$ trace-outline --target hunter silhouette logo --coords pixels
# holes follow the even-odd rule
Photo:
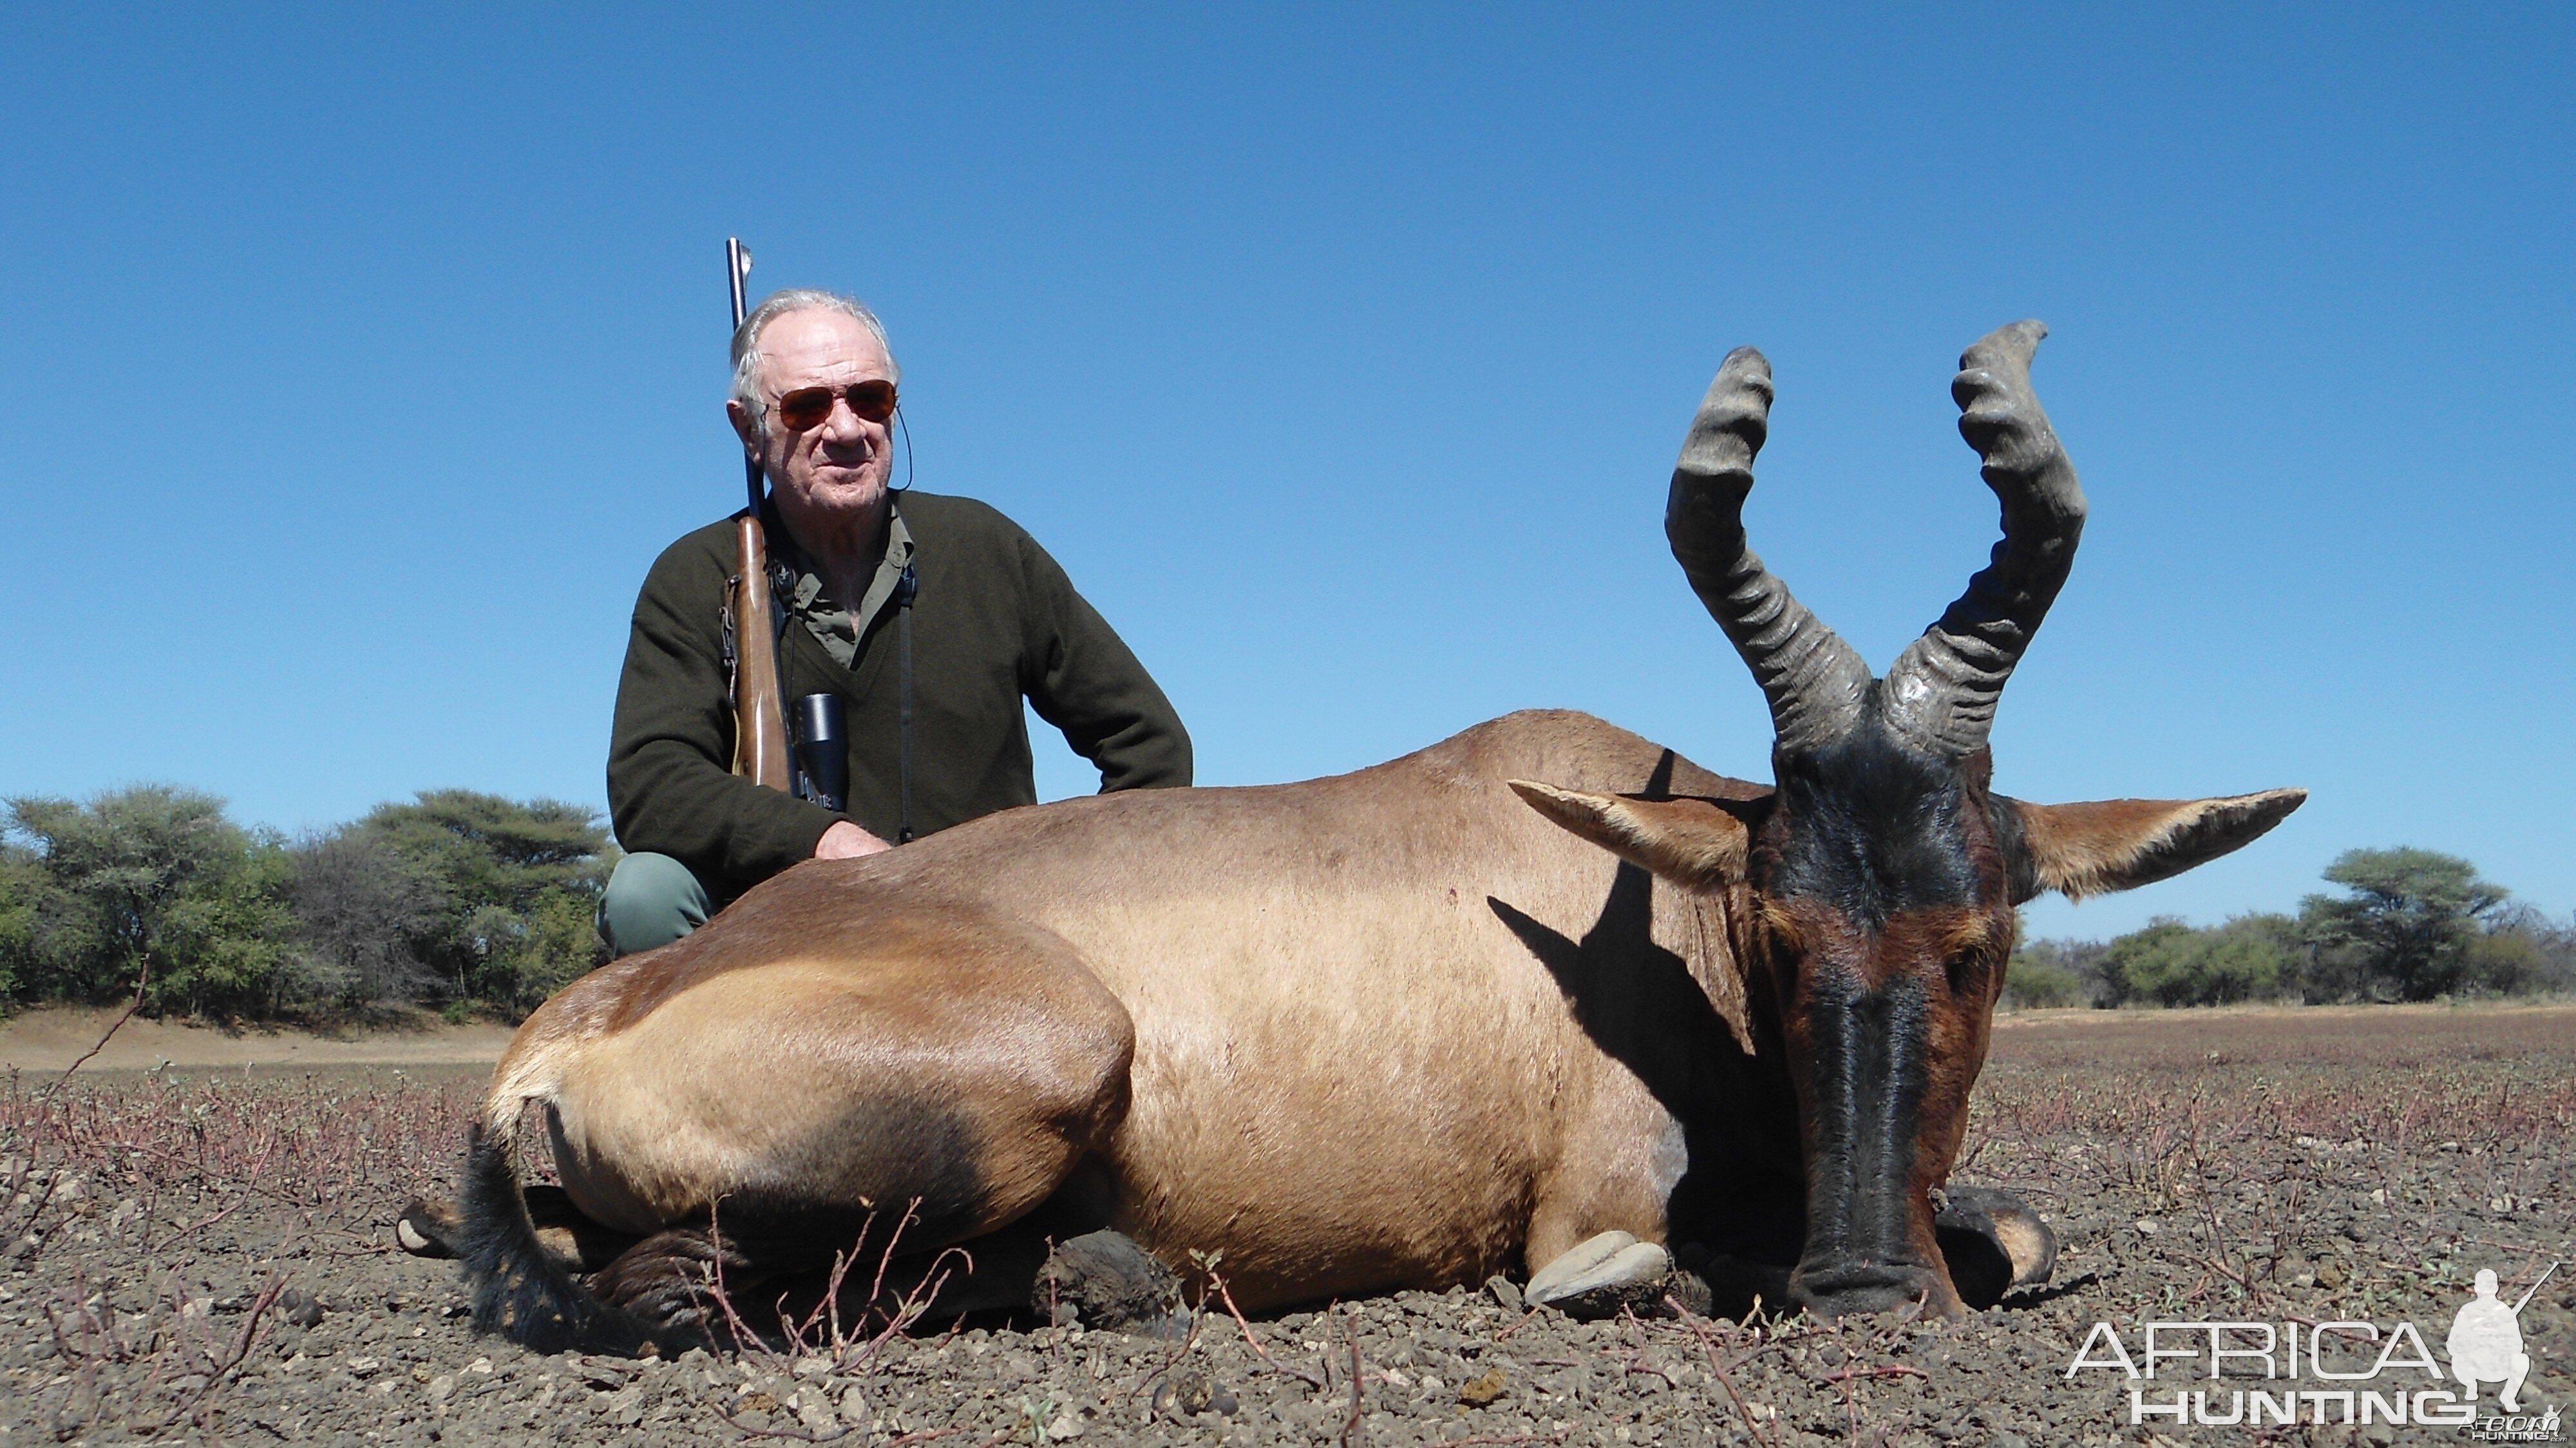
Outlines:
[[[2474,1297],[2457,1312],[2445,1343],[2453,1374],[2473,1401],[2478,1396],[2481,1383],[2501,1384],[2498,1399],[2507,1414],[2520,1412],[2519,1394],[2531,1367],[2519,1329],[2518,1313],[2559,1265],[2554,1262],[2510,1308],[2498,1300],[2498,1274],[2483,1268],[2474,1275]]]

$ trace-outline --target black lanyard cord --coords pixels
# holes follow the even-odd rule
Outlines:
[[[899,690],[899,811],[897,844],[907,844],[915,838],[912,820],[913,701],[913,604],[918,585],[913,567],[907,564],[896,586],[892,600],[898,608]]]

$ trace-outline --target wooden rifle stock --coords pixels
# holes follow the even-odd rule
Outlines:
[[[735,673],[732,681],[736,718],[733,772],[783,792],[792,790],[776,653],[776,641],[762,511],[762,468],[757,458],[745,457],[749,508],[737,522],[738,570],[729,604],[735,625]],[[734,327],[738,331],[746,315],[745,281],[753,261],[738,239],[728,238],[728,262]]]
[[[768,787],[789,791],[788,749],[780,697],[764,530],[757,512],[738,519],[737,534],[740,567],[731,602],[736,621],[736,666],[733,687],[736,711],[734,772]]]

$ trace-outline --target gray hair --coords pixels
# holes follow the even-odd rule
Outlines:
[[[863,325],[886,353],[893,381],[900,382],[900,365],[895,359],[883,323],[871,309],[855,297],[818,289],[796,288],[774,292],[749,313],[733,335],[731,347],[733,370],[731,396],[753,416],[756,435],[765,443],[768,438],[768,400],[762,394],[759,383],[765,356],[757,342],[768,324],[781,315],[800,310],[827,310],[847,315]]]

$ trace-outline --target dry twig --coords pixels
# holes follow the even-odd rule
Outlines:
[[[1208,1277],[1229,1313],[1238,1324],[1245,1341],[1255,1354],[1277,1372],[1298,1378],[1317,1391],[1323,1390],[1327,1385],[1325,1378],[1298,1368],[1293,1368],[1282,1364],[1268,1352],[1250,1326],[1245,1316],[1231,1296],[1230,1290],[1221,1277],[1210,1270]]]
[[[1713,1374],[1744,1417],[1748,1431],[1762,1435],[1774,1448],[1778,1448],[1779,1440],[1776,1422],[1757,1419],[1752,1410],[1735,1387],[1720,1359],[1716,1344],[1700,1320],[1668,1293],[1664,1301],[1698,1340],[1707,1354]]]

